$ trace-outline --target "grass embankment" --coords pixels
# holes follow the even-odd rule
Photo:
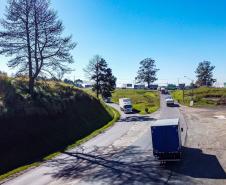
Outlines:
[[[203,87],[199,87],[201,88],[194,89],[193,94],[194,106],[197,107],[212,107],[220,105],[226,105],[226,89],[224,88],[215,88]],[[180,104],[186,105],[188,106],[191,100],[192,95],[192,91],[190,90],[185,90],[184,93],[184,103],[183,100],[183,92],[182,90],[178,90],[173,92],[172,93],[173,98],[177,100]]]
[[[22,79],[13,80],[7,77],[0,77],[0,144],[1,148],[0,157],[0,180],[1,180],[15,173],[33,166],[39,165],[43,161],[53,157],[65,150],[80,144],[95,136],[113,124],[119,117],[118,112],[106,106],[92,96],[85,93],[83,91],[62,83],[50,82],[38,82],[35,91],[35,97],[33,101],[27,92],[26,80]]]
[[[159,109],[160,105],[159,94],[157,91],[143,90],[125,89],[118,89],[113,93],[112,97],[112,101],[118,104],[119,98],[131,98],[134,110],[137,111],[141,114],[145,114],[154,112]]]

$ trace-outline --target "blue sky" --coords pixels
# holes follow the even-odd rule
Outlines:
[[[214,74],[219,83],[226,82],[226,12],[225,10],[226,4],[225,0],[158,0],[68,0],[64,1],[60,0],[52,0],[52,7],[58,11],[59,18],[63,21],[65,28],[65,34],[72,34],[74,39],[78,44],[73,53],[75,62],[72,66],[76,71],[67,77],[73,79],[73,76],[84,79],[84,74],[83,69],[88,63],[94,54],[99,54],[105,58],[117,78],[119,83],[126,82],[133,82],[135,76],[139,66],[139,62],[146,57],[150,57],[156,60],[156,65],[160,70],[158,73],[159,83],[177,83],[179,78],[179,82],[189,82],[184,78],[185,74],[191,78],[195,78],[195,69],[200,61],[207,60],[211,61],[216,67]],[[6,65],[6,59],[0,56],[0,68],[10,72]],[[0,15],[2,15],[6,0],[0,0]]]

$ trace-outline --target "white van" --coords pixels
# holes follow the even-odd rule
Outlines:
[[[123,113],[132,113],[132,103],[130,98],[120,98],[119,101],[119,105],[121,110],[125,112]]]

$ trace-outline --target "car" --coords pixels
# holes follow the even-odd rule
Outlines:
[[[174,105],[174,101],[172,97],[169,97],[165,99],[167,107],[168,106],[173,106]]]

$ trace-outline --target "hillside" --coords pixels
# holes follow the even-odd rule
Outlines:
[[[85,137],[110,122],[113,118],[113,111],[98,101],[97,99],[81,90],[77,89],[63,83],[51,82],[38,82],[35,91],[35,97],[33,101],[28,93],[26,79],[11,79],[5,76],[0,76],[0,144],[1,148],[0,157],[0,175],[21,166],[28,165],[35,162],[43,160],[46,156],[55,152],[63,150],[68,146]]]
[[[214,88],[203,87],[195,89],[194,90],[194,106],[202,107],[203,106],[213,106],[226,105],[226,89],[224,88]],[[191,101],[192,91],[190,90],[185,90],[184,95],[184,103],[183,100],[183,92],[182,90],[179,90],[172,92],[172,96],[180,103],[185,105],[189,105],[190,99]]]
[[[158,109],[160,105],[159,94],[157,91],[143,90],[125,89],[118,89],[113,93],[112,97],[112,101],[118,104],[119,98],[131,98],[133,105],[133,109],[141,114],[145,114],[154,112],[154,111],[158,110]]]

